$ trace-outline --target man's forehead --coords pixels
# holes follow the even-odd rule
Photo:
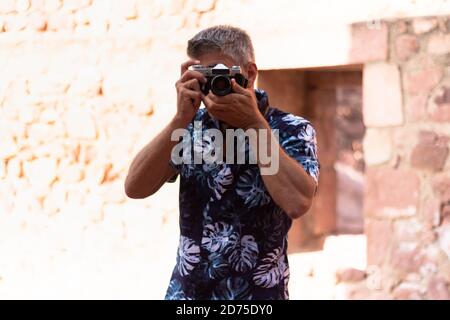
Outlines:
[[[214,65],[221,63],[229,67],[236,65],[234,61],[229,56],[222,54],[216,53],[213,53],[209,54],[205,54],[199,57],[199,59],[202,65],[210,67],[216,66]]]

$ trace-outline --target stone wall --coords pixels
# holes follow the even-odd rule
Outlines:
[[[368,245],[368,266],[379,268],[380,289],[394,298],[450,298],[448,286],[450,279],[450,226],[448,217],[450,177],[449,139],[450,135],[450,68],[450,24],[449,17],[391,21],[389,25],[388,55],[382,61],[367,63],[364,68],[363,90],[364,104],[364,120],[367,130],[364,142],[364,147],[366,166],[365,220]]]
[[[0,6],[0,291],[0,297],[113,297],[162,298],[175,260],[177,240],[177,184],[167,185],[155,198],[140,200],[127,199],[124,192],[124,180],[132,158],[168,120],[174,110],[173,84],[178,76],[179,64],[184,58],[184,51],[174,45],[168,35],[182,27],[185,20],[179,13],[181,2],[121,1],[39,1],[1,1]],[[195,12],[209,9],[200,7]]]

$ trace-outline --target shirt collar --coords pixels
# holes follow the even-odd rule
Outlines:
[[[257,99],[259,111],[264,115],[265,115],[269,106],[269,102],[267,93],[262,89],[257,88],[256,90],[255,88],[255,94]]]

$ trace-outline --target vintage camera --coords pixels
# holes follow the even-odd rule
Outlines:
[[[205,84],[201,84],[201,90],[206,96],[210,90],[217,96],[224,96],[232,92],[231,79],[235,78],[233,79],[241,86],[245,88],[247,87],[248,81],[241,73],[241,70],[239,66],[233,66],[229,68],[222,64],[217,64],[212,67],[207,67],[200,65],[192,65],[192,70],[202,73],[206,77],[207,81]]]

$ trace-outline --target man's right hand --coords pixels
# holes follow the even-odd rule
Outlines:
[[[197,60],[191,59],[181,64],[181,77],[175,84],[177,92],[177,117],[184,122],[189,122],[192,120],[201,104],[202,98],[202,93],[200,87],[200,83],[206,83],[206,78],[200,72],[189,70],[190,66],[201,62]]]

